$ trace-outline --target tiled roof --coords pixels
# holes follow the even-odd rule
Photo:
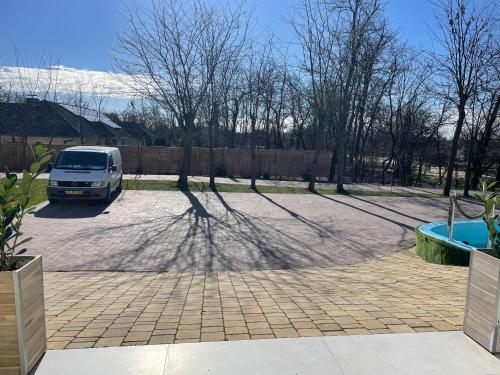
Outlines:
[[[57,114],[52,107],[49,101],[37,101],[29,103],[0,103],[0,134],[19,135],[27,134],[32,136],[61,137],[79,137],[79,132],[73,127],[68,125],[68,121]]]
[[[80,137],[80,131],[86,137],[111,138],[132,136],[128,132],[105,116],[99,114],[93,110],[83,110],[81,117],[73,106],[65,105],[53,102],[42,100],[31,100],[23,103],[0,103],[0,134],[15,135],[24,135],[48,137],[60,137],[75,138]]]

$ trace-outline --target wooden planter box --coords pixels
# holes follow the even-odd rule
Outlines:
[[[20,269],[10,272],[0,272],[0,375],[27,374],[36,364],[46,350],[46,334],[43,283],[42,260],[41,256],[31,257],[18,257],[23,262],[27,262]]]
[[[470,257],[467,293],[464,315],[464,332],[473,339],[492,353],[496,353],[500,352],[500,335],[498,334],[500,319],[500,259],[487,254],[488,250],[473,250]]]

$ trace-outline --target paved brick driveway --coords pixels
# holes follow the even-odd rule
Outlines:
[[[158,272],[233,271],[276,269],[292,269],[317,266],[326,267],[350,264],[393,253],[414,243],[414,228],[423,222],[446,218],[447,201],[420,197],[410,198],[325,196],[298,194],[195,193],[138,191],[125,191],[109,206],[84,202],[67,203],[54,206],[42,205],[34,215],[25,220],[25,232],[35,238],[29,245],[30,253],[43,255],[44,268],[48,271],[150,271]]]
[[[330,335],[457,330],[461,328],[468,268],[438,265],[425,262],[408,250],[351,266],[327,268],[310,268],[295,270],[276,270],[208,273],[202,272],[171,273],[131,272],[45,272],[45,295],[48,342],[49,349],[230,340]]]

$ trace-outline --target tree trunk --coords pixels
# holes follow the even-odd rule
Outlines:
[[[472,178],[471,185],[474,189],[479,184],[479,180],[484,172],[483,167],[483,163],[486,157],[489,143],[491,139],[493,130],[493,126],[497,117],[500,106],[500,95],[498,95],[494,104],[493,105],[493,109],[489,112],[489,116],[486,123],[484,133],[478,143],[477,147],[477,151],[475,156],[472,161]]]
[[[230,143],[229,147],[234,149],[235,145],[236,131],[239,112],[239,107],[240,105],[239,100],[235,99],[234,102],[234,110],[232,114],[231,130],[230,135]]]
[[[393,177],[394,175],[394,161],[395,153],[394,142],[391,147],[391,154],[389,158],[383,161],[382,165],[382,169],[381,184],[385,186],[385,178],[386,174],[391,166],[392,165],[393,166],[392,175]]]
[[[275,135],[274,139],[275,147],[279,149],[283,148],[283,142],[281,134],[281,114],[277,113],[276,113],[275,117],[276,127]]]
[[[265,149],[270,149],[270,143],[271,145],[270,136],[270,130],[269,132],[270,126],[270,113],[271,109],[270,106],[266,106],[265,126],[264,130],[265,136]]]
[[[256,120],[257,120],[256,116],[251,116],[251,189],[256,190],[256,152],[255,148],[256,126]]]
[[[185,116],[183,120],[184,124],[183,154],[183,158],[179,175],[178,184],[179,189],[186,191],[188,190],[188,178],[190,171],[190,166],[192,151],[192,138],[194,127],[194,116],[189,114]]]
[[[442,160],[441,153],[439,129],[436,132],[436,147],[438,166],[438,180],[439,186],[442,186],[442,182],[443,177],[442,170]]]
[[[308,191],[313,192],[315,191],[315,185],[317,172],[317,168],[319,160],[320,149],[319,147],[315,147],[314,153],[313,162],[311,170],[311,177],[308,186]]]
[[[458,108],[459,115],[454,135],[448,164],[445,185],[443,191],[443,195],[449,196],[451,189],[452,185],[453,175],[458,149],[458,145],[463,125],[465,118],[465,105],[466,101],[461,98]]]
[[[422,184],[422,174],[424,162],[424,156],[422,153],[419,158],[419,163],[417,177],[415,183],[415,185]]]
[[[313,192],[315,191],[315,185],[317,173],[317,168],[319,160],[319,156],[321,147],[321,138],[324,120],[323,116],[319,115],[317,119],[317,123],[314,140],[314,153],[310,179],[308,186],[308,191]]]
[[[358,182],[358,178],[360,174],[361,162],[360,151],[360,147],[362,130],[364,125],[364,121],[360,119],[360,123],[356,132],[355,133],[354,145],[353,149],[354,151],[352,157],[352,182],[354,183]]]
[[[344,183],[345,161],[345,149],[346,127],[346,119],[339,122],[339,128],[337,138],[336,150],[337,156],[337,166],[336,170],[337,180],[336,184],[337,186],[337,192],[341,193],[344,192]]]
[[[336,171],[337,159],[337,154],[335,148],[332,153],[332,157],[331,158],[329,175],[328,182],[332,183],[334,180]]]
[[[464,190],[463,194],[465,197],[469,197],[470,184],[471,180],[471,164],[473,152],[473,144],[474,138],[472,134],[471,133],[471,138],[469,141],[467,155],[467,160],[465,177]]]
[[[296,143],[296,147],[297,151],[301,147],[304,149],[306,149],[304,142],[303,135],[303,123],[302,125],[298,125],[298,129]]]
[[[216,190],[215,179],[215,157],[214,155],[215,139],[214,135],[215,131],[215,127],[219,117],[219,110],[217,105],[214,105],[211,116],[209,122],[208,132],[209,148],[209,170],[210,180],[209,185],[212,190]]]
[[[213,133],[214,133],[213,125],[210,125],[208,130],[209,140],[209,177],[210,175],[209,185],[211,189],[215,190],[215,166],[214,147],[213,143],[214,141],[214,137]]]

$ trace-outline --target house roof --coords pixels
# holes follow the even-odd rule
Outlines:
[[[68,104],[59,104],[63,107],[74,114],[78,116],[82,116],[87,120],[91,122],[101,122],[112,128],[120,129],[120,126],[115,123],[101,112],[88,108],[80,108],[76,106]]]
[[[47,137],[62,137],[73,138],[80,137],[80,131],[86,137],[109,138],[133,136],[124,129],[104,115],[90,109],[83,109],[80,111],[74,106],[42,100],[31,100],[21,103],[0,103],[0,134],[17,135],[25,135]]]
[[[79,136],[79,132],[75,128],[68,125],[66,120],[56,114],[51,106],[50,102],[44,101],[35,101],[27,103],[0,103],[0,134],[17,135],[21,135],[25,134],[33,136],[60,137],[66,137],[71,138]]]
[[[118,122],[119,126],[122,128],[133,137],[137,139],[151,138],[155,138],[154,134],[143,126],[138,124],[134,122],[123,121],[119,121],[121,122]]]
[[[82,130],[85,137],[113,138],[113,137],[117,136],[106,124],[100,121],[90,121],[86,118],[77,114],[75,107],[67,106],[74,110],[69,110],[66,105],[62,105],[57,103],[52,102],[48,102],[55,112],[66,120],[68,125],[72,126],[80,135],[80,129]]]

